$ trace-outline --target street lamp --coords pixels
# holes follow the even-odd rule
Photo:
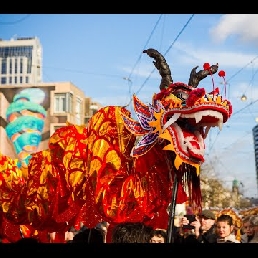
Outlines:
[[[241,101],[246,101],[247,99],[247,97],[244,93],[241,97]]]

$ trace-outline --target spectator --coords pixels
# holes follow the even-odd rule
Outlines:
[[[124,222],[122,223],[116,224],[112,230],[112,235],[111,242],[114,243],[150,243],[151,239],[151,237],[153,234],[153,228],[150,226],[148,226],[141,222]]]
[[[103,240],[105,244],[107,241],[107,234],[108,228],[110,224],[107,222],[103,221],[99,223],[98,223],[96,227],[96,228],[101,230],[103,236]]]
[[[167,241],[167,234],[166,230],[162,229],[156,229],[154,230],[153,231],[153,232],[151,236],[151,240],[150,243],[166,243]]]
[[[249,216],[244,217],[242,220],[243,225],[242,228],[241,241],[240,239],[241,243],[249,243],[253,238],[255,234],[254,226],[251,222],[250,220],[252,216],[249,215]]]
[[[74,236],[80,232],[79,230],[76,230],[74,226],[71,226],[68,231],[65,232],[65,242],[68,243],[72,243],[73,241]]]
[[[253,224],[254,232],[254,236],[250,242],[248,243],[258,243],[258,215],[253,215],[252,217],[251,215],[250,222],[252,226]]]
[[[83,227],[73,238],[72,243],[104,243],[104,239],[101,230],[96,228],[89,228]]]
[[[234,222],[232,217],[230,215],[226,214],[221,214],[216,220],[216,229],[217,239],[217,243],[241,243],[240,241],[236,239],[235,232],[234,233],[235,227]]]
[[[189,220],[185,217],[183,217],[181,223],[180,228],[178,234],[175,239],[175,242],[186,243],[186,242],[207,243],[216,243],[217,236],[216,235],[215,228],[216,230],[215,223],[215,216],[214,212],[208,209],[204,209],[199,215],[200,216],[195,216],[195,221],[193,221],[189,223]],[[184,233],[184,227],[182,226],[190,226],[188,225],[193,226],[193,229],[187,229],[187,234]]]

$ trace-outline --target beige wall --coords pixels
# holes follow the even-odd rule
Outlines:
[[[26,94],[30,94],[30,105],[35,109],[39,105],[45,109],[46,117],[44,120],[44,126],[42,131],[41,140],[36,151],[40,151],[48,148],[48,141],[50,136],[54,133],[55,129],[61,126],[65,126],[67,121],[76,124],[75,121],[80,121],[80,125],[85,123],[85,118],[90,116],[90,113],[86,114],[86,110],[90,111],[90,106],[92,105],[91,98],[85,96],[84,92],[70,82],[60,82],[56,83],[39,83],[36,85],[30,85],[26,84],[21,87],[7,86],[0,88],[0,152],[12,158],[19,158],[15,150],[13,142],[7,137],[6,128],[8,123],[6,115],[6,112],[9,106],[14,110],[17,103],[14,104],[13,98],[20,94],[27,96]],[[55,97],[55,93],[68,93],[72,95],[72,112],[55,113],[54,107]],[[76,112],[76,107],[75,107],[77,99],[81,101],[81,108],[80,112]],[[26,113],[24,119],[29,116],[29,119],[33,120],[33,116],[31,116]],[[22,108],[27,112],[31,108]],[[18,124],[17,128],[22,128],[22,124]],[[94,103],[94,106],[99,105],[98,107],[101,107],[99,103]],[[12,114],[16,117],[17,116],[13,110]],[[40,100],[42,101],[40,104],[35,102]],[[35,96],[40,93],[41,96]]]

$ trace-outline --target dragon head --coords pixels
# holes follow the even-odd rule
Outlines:
[[[183,162],[196,167],[198,174],[200,165],[204,162],[204,156],[205,146],[204,141],[211,127],[218,127],[222,130],[222,124],[228,120],[232,113],[232,107],[230,101],[223,99],[219,92],[219,88],[215,88],[212,92],[206,92],[204,88],[197,88],[200,81],[209,75],[211,76],[218,71],[218,64],[210,66],[207,62],[203,65],[204,69],[196,72],[198,66],[192,69],[188,84],[179,82],[173,83],[170,70],[164,57],[155,49],[150,49],[142,51],[155,59],[154,64],[159,71],[162,78],[160,86],[160,92],[153,95],[152,103],[147,105],[142,102],[134,95],[133,98],[134,107],[138,120],[138,122],[127,116],[123,115],[123,119],[128,130],[140,137],[132,151],[132,156],[136,157],[142,155],[151,149],[157,142],[166,140],[170,143],[162,149],[173,151],[176,155],[174,163],[177,170]],[[224,78],[225,72],[220,70],[219,75]]]

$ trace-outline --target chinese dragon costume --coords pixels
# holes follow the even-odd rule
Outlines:
[[[134,94],[133,98],[134,110],[139,121],[133,119],[129,110],[120,106],[109,106],[102,108],[92,116],[87,126],[68,123],[63,127],[55,131],[49,141],[49,148],[32,154],[27,167],[19,167],[17,160],[0,154],[0,198],[2,234],[12,239],[13,227],[22,225],[40,232],[46,231],[53,232],[64,231],[72,225],[76,227],[81,223],[91,228],[101,221],[106,221],[112,224],[128,221],[142,221],[155,227],[166,228],[168,224],[168,207],[171,202],[173,183],[176,174],[178,182],[177,203],[188,201],[190,206],[197,212],[201,210],[200,167],[204,161],[205,139],[210,128],[217,126],[221,129],[223,123],[227,122],[232,113],[232,107],[230,101],[222,98],[218,88],[214,89],[213,75],[218,71],[218,64],[214,65],[204,64],[204,69],[197,72],[198,65],[191,72],[188,84],[177,82],[173,82],[169,66],[163,56],[156,49],[150,49],[142,51],[155,60],[154,64],[161,76],[160,92],[153,94],[152,103],[147,105],[142,102]],[[197,88],[200,81],[209,75],[213,78],[213,91],[207,93],[204,88]],[[225,72],[220,70],[219,75],[224,78]]]

